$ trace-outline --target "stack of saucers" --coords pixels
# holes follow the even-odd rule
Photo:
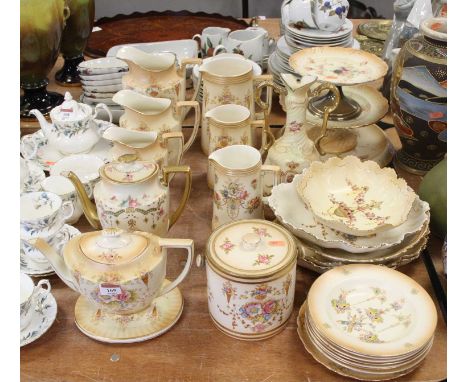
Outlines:
[[[128,71],[128,65],[123,61],[113,57],[102,58],[84,61],[78,65],[78,70],[80,75],[83,92],[82,98],[82,102],[94,106],[100,103],[107,105],[113,114],[121,114],[122,110],[121,106],[116,104],[112,99],[115,93],[122,89],[122,78]]]
[[[396,268],[417,259],[427,243],[429,232],[429,205],[418,197],[403,179],[398,179],[394,170],[387,168],[381,169],[377,163],[372,161],[361,162],[356,156],[349,156],[342,159],[335,157],[323,162],[315,162],[301,174],[295,176],[292,183],[284,183],[274,187],[268,201],[279,223],[289,230],[297,238],[299,251],[299,264],[320,273],[344,264],[363,263],[371,263]]]
[[[396,378],[411,372],[419,366],[431,350],[437,321],[437,313],[434,303],[426,291],[417,283],[409,277],[397,271],[374,265],[346,265],[334,269],[320,276],[312,286],[298,316],[298,333],[307,351],[320,363],[331,370],[345,376],[361,380],[384,380]]]

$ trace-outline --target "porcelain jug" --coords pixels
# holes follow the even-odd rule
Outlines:
[[[95,121],[99,109],[103,109],[106,111],[110,121],[112,121],[112,114],[106,105],[101,103],[96,105],[94,115],[90,105],[79,103],[73,99],[70,93],[66,92],[65,97],[65,101],[51,110],[50,115],[52,123],[48,122],[40,111],[36,109],[30,111],[38,120],[45,137],[50,145],[55,148],[61,153],[65,155],[84,153],[89,152],[100,139],[100,135],[98,131],[98,127]]]
[[[223,224],[237,220],[248,219],[264,219],[263,204],[263,178],[266,173],[273,173],[274,185],[278,184],[280,176],[280,168],[276,166],[262,165],[260,152],[256,149],[250,146],[244,145],[233,145],[215,151],[209,155],[209,166],[213,166],[214,174],[213,197],[213,209],[212,228],[214,229]]]
[[[163,167],[160,174],[159,166],[155,163],[150,161],[138,161],[135,154],[127,154],[120,157],[118,161],[107,163],[99,169],[101,180],[95,185],[93,193],[96,205],[93,205],[78,177],[72,172],[66,174],[77,190],[86,218],[95,229],[106,228],[120,228],[129,231],[137,230],[154,233],[160,236],[164,236],[181,215],[188,199],[191,188],[191,171],[189,166],[183,166]],[[178,173],[185,174],[185,185],[184,192],[179,205],[173,213],[169,214],[170,209],[169,196],[169,175]]]

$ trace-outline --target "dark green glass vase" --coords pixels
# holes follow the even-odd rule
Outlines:
[[[67,4],[70,9],[70,16],[67,21],[63,34],[60,50],[64,59],[64,66],[56,73],[55,78],[57,82],[64,86],[80,86],[80,81],[79,74],[76,67],[84,60],[83,53],[92,30],[94,19],[95,9],[94,0],[66,0]]]

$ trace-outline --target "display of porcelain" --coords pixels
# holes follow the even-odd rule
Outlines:
[[[73,183],[76,189],[86,217],[91,225],[96,229],[105,228],[120,228],[130,231],[136,230],[155,233],[160,236],[166,236],[168,231],[179,218],[184,209],[191,190],[191,171],[189,166],[176,166],[159,168],[156,163],[149,161],[138,161],[135,154],[127,154],[122,156],[116,161],[102,166],[99,170],[100,180],[94,187],[93,194],[96,206],[92,203],[78,176],[73,171],[66,174]],[[169,190],[169,176],[178,173],[185,174],[185,185],[184,192],[179,205],[174,212],[170,215]]]
[[[125,112],[120,118],[119,123],[121,127],[131,130],[146,131],[155,131],[160,134],[168,132],[182,132],[183,112],[188,108],[193,107],[195,112],[194,124],[191,136],[184,145],[184,153],[190,148],[194,141],[198,131],[200,120],[200,107],[198,101],[173,101],[168,98],[151,97],[131,90],[122,90],[114,95],[113,101],[123,107]],[[169,149],[173,151],[178,148],[170,146]]]
[[[41,183],[44,178],[45,180],[45,174],[41,167],[33,161],[24,159],[20,157],[20,192],[30,192],[39,191],[41,188]]]
[[[316,217],[297,193],[296,189],[303,179],[303,174],[296,175],[291,184],[281,184],[274,187],[268,200],[268,204],[272,209],[277,219],[295,235],[307,242],[313,243],[324,248],[338,248],[353,253],[364,253],[392,247],[402,242],[408,236],[421,230],[424,224],[429,223],[429,205],[416,196],[406,220],[400,225],[370,236],[354,236],[339,231],[317,221]]]
[[[324,31],[333,32],[339,29],[344,23],[349,10],[349,2],[346,0],[333,0],[329,1],[325,0],[290,0],[282,2],[281,11],[288,14],[288,22],[297,24],[304,28],[319,29]]]
[[[394,170],[389,168],[381,169],[374,161],[367,161],[361,162],[357,157],[349,156],[343,159],[337,158],[331,158],[325,162],[314,162],[308,169],[304,170],[303,175],[296,188],[299,194],[310,210],[316,217],[317,221],[341,232],[357,236],[364,236],[382,232],[403,223],[406,219],[416,196],[413,190],[409,187],[404,179],[398,178]]]
[[[223,52],[239,54],[261,65],[263,61],[264,51],[264,41],[267,36],[267,32],[263,29],[251,29],[237,30],[230,32],[228,36],[224,40],[223,45],[216,46],[213,53],[215,55],[220,52]]]
[[[20,148],[21,155],[25,158],[38,166],[45,171],[50,171],[53,166],[59,161],[67,157],[50,145],[41,130],[31,134],[21,137]],[[87,155],[97,157],[101,162],[109,162],[109,151],[113,145],[105,139],[101,139],[91,150],[88,154],[78,154],[81,155]],[[112,123],[96,120],[99,131],[102,131],[111,126],[112,126]]]
[[[180,284],[187,275],[192,265],[193,250],[193,240],[187,239],[169,239],[142,232],[127,232],[114,228],[101,231],[85,233],[73,238],[66,244],[63,257],[58,254],[45,242],[39,239],[34,244],[49,260],[60,278],[71,288],[85,297],[96,308],[91,313],[92,317],[96,317],[96,312],[114,315],[114,319],[120,319],[125,320],[128,316],[147,309],[156,297],[164,296]],[[167,250],[173,248],[181,248],[186,251],[187,257],[184,268],[174,281],[163,286],[166,274]]]
[[[70,93],[66,92],[64,102],[50,111],[50,116],[52,123],[48,122],[39,110],[35,109],[30,111],[39,121],[41,129],[49,144],[60,152],[65,155],[83,153],[89,152],[100,139],[96,124],[92,121],[96,118],[96,111],[93,115],[90,105],[80,104],[73,100]],[[110,121],[112,118],[111,113],[105,105],[97,105],[95,109],[102,108],[107,112]]]
[[[30,344],[46,333],[55,321],[57,313],[57,303],[51,292],[44,291],[40,290],[38,299],[42,302],[41,303],[38,309],[32,309],[31,318],[29,323],[20,333],[20,347]]]
[[[82,215],[83,211],[72,183],[66,178],[62,176],[51,176],[44,179],[41,183],[41,188],[45,191],[54,193],[58,195],[64,201],[68,201],[72,203],[74,211],[71,217],[65,220],[65,222],[71,224],[75,224],[79,219]]]
[[[396,58],[393,68],[390,99],[393,119],[402,143],[402,149],[397,152],[396,157],[397,163],[406,170],[419,175],[423,175],[443,159],[447,151],[447,18],[432,18],[422,22],[420,28],[420,34],[407,41]]]
[[[254,90],[256,83],[266,80],[271,80],[271,76],[267,75],[254,76],[251,61],[226,56],[215,60],[205,60],[199,68],[200,80],[203,84],[202,116],[201,143],[203,152],[208,156],[209,148],[209,135],[207,121],[205,113],[217,106],[225,104],[237,104],[245,107],[250,110],[251,115],[255,115],[255,107]],[[267,96],[267,105],[271,105],[271,91]],[[268,114],[268,107],[264,114]],[[262,146],[267,143],[262,142]]]
[[[103,133],[103,138],[107,139],[113,143],[113,147],[110,151],[110,158],[115,161],[124,154],[135,154],[139,160],[152,161],[156,163],[160,166],[175,166],[179,165],[182,158],[184,143],[184,137],[182,132],[170,132],[160,134],[154,131],[145,131],[131,130],[115,126],[108,129]],[[169,147],[176,148],[175,152],[169,153]]]
[[[268,338],[283,330],[293,310],[296,275],[296,246],[292,237],[288,232],[276,224],[263,220],[249,220],[230,223],[222,226],[212,233],[207,243],[206,262],[208,305],[210,316],[217,328],[229,336],[244,340],[259,340]]]
[[[31,321],[32,315],[34,311],[36,306],[41,306],[45,298],[50,291],[51,287],[49,281],[44,279],[39,281],[36,286],[32,280],[27,274],[20,273],[20,328],[22,332],[28,325]],[[45,289],[41,286],[45,285],[47,287]],[[40,293],[41,290],[44,290],[44,293]]]
[[[222,45],[225,41],[228,35],[232,31],[228,28],[218,27],[207,27],[203,29],[202,34],[196,34],[191,38],[197,41],[199,45],[200,51],[203,57],[212,56],[215,48],[219,45]]]

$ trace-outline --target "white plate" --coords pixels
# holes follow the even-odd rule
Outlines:
[[[85,80],[81,78],[81,82],[82,86],[95,86],[93,87],[102,86],[114,85],[122,86],[122,82],[121,77],[115,79],[101,80]]]
[[[330,32],[317,29],[302,28],[300,29],[296,28],[291,25],[286,25],[286,33],[292,33],[306,38],[319,39],[330,39],[337,38],[348,35],[350,33],[352,33],[353,27],[351,20],[347,19],[346,20],[342,27],[338,31],[334,32]]]
[[[80,79],[83,80],[88,81],[92,81],[113,80],[120,79],[128,72],[120,72],[118,73],[105,74],[85,75],[80,75]]]
[[[84,91],[83,94],[87,99],[95,100],[106,99],[112,99],[116,92],[90,92]],[[93,101],[96,102],[100,102],[98,101]]]
[[[82,87],[84,91],[84,92],[91,93],[114,93],[119,91],[123,88],[121,83],[114,85],[84,85],[83,83]]]
[[[55,320],[57,313],[57,305],[56,301],[51,292],[50,292],[43,302],[42,307],[40,307],[36,310],[33,311],[31,321],[20,333],[20,347],[24,346],[36,340],[46,333],[52,325]],[[41,296],[44,292],[40,291],[39,293]]]
[[[198,54],[198,45],[195,40],[187,39],[181,40],[167,41],[161,42],[141,43],[125,44],[113,46],[107,53],[107,57],[115,57],[119,49],[125,46],[131,46],[139,49],[147,53],[153,53],[170,52],[175,53],[179,62],[185,58],[196,58]]]
[[[81,98],[83,102],[87,104],[91,104],[104,103],[105,105],[114,106],[120,106],[114,102],[111,97],[105,98],[92,98],[85,96],[87,95],[82,95],[82,97]]]
[[[119,59],[112,57],[106,57],[104,58],[93,59],[81,62],[78,66],[78,71],[81,75],[88,76],[92,76],[102,74],[107,74],[125,72],[129,70],[127,63]]]

